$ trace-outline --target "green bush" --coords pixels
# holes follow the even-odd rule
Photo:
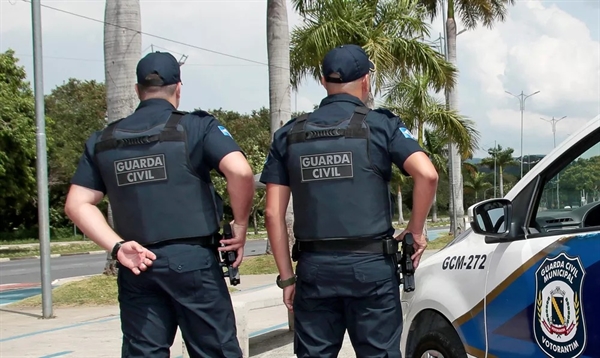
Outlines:
[[[11,232],[0,232],[0,241],[14,241],[33,240],[37,240],[39,236],[39,232],[37,227],[33,227],[26,229],[18,229]],[[50,227],[50,241],[70,241],[74,236],[73,226],[67,227],[58,228]],[[82,235],[80,231],[78,231],[78,235]],[[81,240],[83,236],[79,236]]]

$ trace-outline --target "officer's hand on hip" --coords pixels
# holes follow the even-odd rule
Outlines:
[[[231,224],[233,237],[230,239],[224,239],[219,242],[226,245],[217,249],[220,251],[231,251],[236,250],[237,254],[235,262],[233,263],[233,267],[236,268],[240,265],[243,259],[244,252],[244,248],[246,241],[247,229],[247,225],[238,225],[233,221],[229,224]]]
[[[415,233],[408,230],[404,230],[396,239],[402,241],[405,235],[410,232],[412,235],[414,240],[413,247],[415,251],[411,258],[413,262],[413,266],[415,270],[417,269],[422,255],[427,246],[426,236],[422,233]]]
[[[146,271],[148,267],[152,265],[153,261],[157,258],[155,254],[138,243],[134,241],[123,242],[117,254],[117,258],[120,264],[130,269],[134,274],[139,275],[142,271]]]
[[[295,284],[292,284],[292,285],[284,287],[283,290],[283,301],[288,310],[293,311],[293,304],[295,293]]]

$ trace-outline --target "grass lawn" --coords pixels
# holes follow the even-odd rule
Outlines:
[[[441,249],[447,245],[453,238],[453,234],[443,234],[445,235],[441,235],[436,239],[432,241],[428,242],[427,250],[428,249]]]
[[[273,274],[277,274],[278,271],[273,255],[264,254],[264,255],[249,257],[244,258],[241,265],[239,269],[240,275],[250,275]],[[292,266],[295,270],[296,262],[292,262]]]
[[[262,240],[266,238],[267,238],[267,234],[255,234],[254,235],[253,230],[249,230],[246,236],[247,240]]]
[[[109,276],[101,274],[76,281],[66,283],[54,289],[53,290],[52,300],[55,307],[99,306],[105,306],[118,305],[117,292],[118,294],[116,276]],[[28,308],[41,307],[41,295],[36,295],[10,305],[11,307]],[[228,287],[230,292],[238,291],[232,287]]]
[[[51,245],[51,254],[70,254],[86,252],[103,250],[103,249],[91,241],[90,243],[77,244],[61,245]],[[39,245],[34,247],[11,247],[4,249],[0,250],[0,258],[15,258],[22,257],[39,256],[40,254]]]
[[[11,245],[34,244],[39,244],[39,239],[35,238],[30,238],[26,239],[4,240],[0,240],[0,246],[7,245]],[[65,237],[60,238],[52,237],[50,238],[51,242],[66,242],[81,241],[90,240],[88,239],[84,239],[84,237],[80,235],[75,236]]]

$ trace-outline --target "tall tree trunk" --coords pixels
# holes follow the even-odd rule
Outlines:
[[[464,215],[463,193],[462,160],[460,153],[456,144],[452,141],[449,145],[449,164],[451,167],[450,189],[452,194],[452,186],[454,186],[454,194],[451,201],[451,232],[461,231],[465,229],[462,224]],[[449,1],[448,13],[448,17],[446,25],[447,31],[448,61],[457,67],[456,40],[457,35],[456,28],[456,24],[454,18],[453,1]],[[448,105],[450,109],[458,110],[458,83],[453,89],[448,92]],[[457,222],[454,222],[452,213],[456,213]],[[458,230],[455,230],[455,225],[459,226]]]
[[[107,118],[109,123],[129,115],[134,111],[138,103],[138,99],[134,87],[136,80],[135,72],[137,63],[141,56],[141,20],[139,0],[107,0],[105,7],[104,47],[105,76],[107,108]],[[108,252],[104,273],[108,275],[117,275],[116,261],[110,259],[110,253]],[[111,207],[109,202],[107,217],[110,225],[114,226]]]
[[[267,0],[267,7],[266,25],[267,31],[267,46],[269,70],[269,100],[271,127],[271,139],[277,129],[281,127],[291,119],[290,70],[289,50],[290,42],[287,9],[285,0]],[[290,243],[290,251],[294,241],[293,228],[293,209],[293,198],[290,196],[286,217],[286,222]],[[267,253],[271,252],[269,244],[267,240]]]
[[[253,222],[254,230],[254,234],[256,235],[258,234],[257,221],[257,208],[255,208],[252,213]]]
[[[398,221],[399,225],[404,224],[403,209],[403,203],[401,189],[401,185],[398,185],[397,199],[398,203],[398,209],[399,213],[398,214],[399,216]]]

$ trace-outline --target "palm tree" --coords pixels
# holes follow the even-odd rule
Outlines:
[[[518,164],[518,162],[514,159],[513,155],[514,149],[509,147],[503,150],[501,145],[498,144],[496,148],[490,148],[487,153],[491,156],[482,159],[481,164],[487,166],[493,170],[495,164],[498,169],[499,183],[500,193],[500,197],[504,197],[504,188],[505,190],[503,179],[504,169],[509,166]]]
[[[436,0],[417,0],[426,7],[432,21],[434,20],[439,12],[446,12],[445,16],[447,19],[445,25],[446,29],[446,47],[449,62],[456,67],[457,61],[456,47],[457,31],[456,27],[455,12],[460,17],[466,29],[469,30],[476,28],[479,22],[491,29],[496,21],[505,21],[508,5],[514,5],[515,0],[447,0],[448,4],[447,8],[443,8],[444,1]],[[458,213],[464,214],[462,175],[461,170],[461,160],[458,147],[455,143],[450,143],[450,152],[449,165],[451,166],[452,177],[450,181],[450,185],[454,184],[455,191],[452,200],[452,211]],[[446,96],[447,104],[450,109],[458,109],[458,92],[456,86],[446,89]],[[451,230],[455,231],[453,226]]]
[[[280,128],[291,119],[290,72],[290,55],[289,51],[290,45],[286,0],[267,0],[267,46],[269,70],[269,83],[271,127],[271,140],[276,130]],[[294,223],[293,198],[291,195],[286,213],[286,221],[290,250],[294,242],[293,223]],[[270,246],[268,246],[266,251],[270,253]]]
[[[138,99],[134,87],[136,80],[136,66],[141,56],[141,21],[139,0],[107,0],[105,7],[104,42],[104,55],[107,110],[107,119],[108,123],[124,117],[132,113],[138,105]],[[108,251],[107,253],[107,262],[105,266],[104,273],[108,275],[117,275],[116,261],[112,260]],[[109,224],[113,226],[112,210],[109,202],[107,215]]]
[[[323,57],[330,49],[343,44],[352,43],[363,47],[375,65],[377,70],[373,75],[374,87],[374,96],[381,92],[385,84],[414,72],[427,74],[435,91],[451,87],[455,84],[455,68],[446,61],[435,49],[420,41],[430,31],[425,19],[427,15],[424,8],[418,5],[418,0],[291,0],[294,7],[303,17],[303,23],[293,30],[291,38],[291,84],[296,88],[305,76],[309,76],[318,81],[321,75],[320,66]]]
[[[443,132],[445,138],[450,138],[458,143],[461,153],[471,153],[478,147],[479,133],[475,128],[472,120],[460,115],[457,111],[447,109],[443,103],[431,95],[429,91],[432,85],[427,75],[415,74],[407,77],[387,87],[388,91],[385,96],[385,105],[400,116],[409,129],[416,129],[418,142],[422,147],[424,143],[424,126],[429,126],[437,130],[440,136]]]
[[[397,192],[398,218],[398,224],[404,224],[405,220],[403,214],[403,201],[402,194],[401,190],[404,185],[407,184],[410,178],[403,175],[400,172],[397,167],[392,167],[392,174],[390,182],[390,188],[397,188]]]
[[[465,188],[468,188],[475,193],[475,201],[478,202],[478,193],[483,190],[493,187],[493,185],[485,180],[486,174],[479,172],[470,172],[469,178],[465,182]]]
[[[447,168],[446,164],[447,152],[446,147],[447,137],[443,135],[441,131],[434,131],[426,129],[424,131],[424,142],[423,147],[431,160],[433,165],[439,173],[447,174]],[[438,222],[437,211],[437,189],[432,206],[432,222]]]

